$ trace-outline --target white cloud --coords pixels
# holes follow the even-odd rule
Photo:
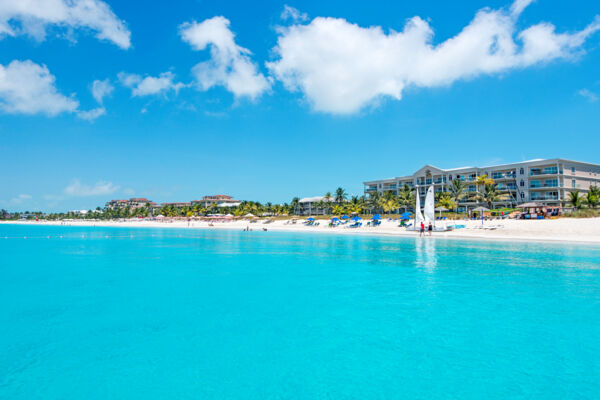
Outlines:
[[[577,93],[581,96],[585,98],[589,101],[591,102],[595,102],[598,101],[598,96],[593,92],[588,89],[584,89],[586,88],[579,90]]]
[[[82,184],[79,180],[74,179],[71,184],[64,189],[64,194],[71,196],[83,197],[88,196],[97,196],[111,194],[117,191],[120,187],[114,185],[110,182],[100,181],[93,186]]]
[[[392,31],[386,34],[381,27],[362,27],[339,18],[316,18],[306,25],[298,24],[279,29],[278,45],[273,49],[277,59],[266,64],[270,71],[289,90],[302,92],[316,111],[342,114],[354,113],[386,96],[399,100],[406,86],[433,87],[449,85],[458,80],[472,78],[486,74],[494,74],[562,58],[571,58],[583,52],[581,46],[590,35],[600,29],[600,17],[580,32],[556,34],[553,25],[546,23],[537,24],[519,32],[515,26],[517,17],[532,0],[517,0],[509,10],[481,9],[461,32],[437,45],[433,44],[434,32],[426,21],[418,17],[411,18],[401,32]]]
[[[28,200],[32,199],[32,196],[27,194],[20,194],[14,198],[13,198],[9,201],[13,204],[20,204]]]
[[[100,117],[106,114],[106,109],[103,107],[99,107],[86,111],[81,111],[76,114],[80,118],[91,122]]]
[[[130,32],[125,25],[113,12],[105,2],[98,0],[0,0],[0,38],[5,35],[14,36],[21,34],[27,34],[39,41],[45,40],[47,26],[54,25],[71,30],[81,28],[86,28],[96,32],[96,38],[109,41],[126,50],[130,47]]]
[[[176,92],[187,85],[180,82],[178,83],[173,82],[175,75],[169,71],[160,74],[157,78],[151,76],[143,77],[140,75],[122,72],[118,74],[118,78],[123,85],[132,89],[132,96],[145,96],[163,93],[170,90],[175,90]]]
[[[285,21],[286,20],[290,20],[294,22],[302,22],[308,20],[308,15],[305,13],[300,12],[299,10],[293,7],[284,4],[284,8],[280,16],[281,19]]]
[[[0,109],[6,113],[17,114],[32,114],[43,113],[52,117],[63,112],[74,112],[80,104],[74,99],[60,94],[55,87],[55,77],[51,74],[46,66],[37,64],[29,60],[23,61],[14,60],[6,66],[0,65]]]
[[[109,96],[113,92],[114,88],[110,82],[108,78],[104,80],[97,80],[93,81],[92,86],[92,94],[94,98],[99,104],[103,104],[104,97]]]
[[[192,48],[200,51],[210,47],[211,60],[199,63],[191,69],[200,90],[207,90],[215,86],[223,86],[237,98],[244,97],[254,99],[270,88],[270,83],[258,70],[257,66],[250,58],[251,52],[235,43],[235,34],[229,29],[230,21],[222,16],[217,16],[199,23],[197,22],[185,23],[180,26],[180,33],[182,40],[190,44]]]

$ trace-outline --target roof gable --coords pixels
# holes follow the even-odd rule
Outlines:
[[[415,172],[414,175],[420,175],[425,174],[429,171],[432,174],[444,174],[445,172],[444,170],[428,164],[423,167]]]

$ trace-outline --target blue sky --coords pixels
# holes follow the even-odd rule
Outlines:
[[[366,2],[328,1],[279,2],[183,1],[179,2],[94,0],[88,3],[42,0],[18,3],[0,0],[0,166],[2,172],[0,207],[12,210],[61,210],[93,208],[111,199],[143,196],[159,202],[192,200],[208,194],[225,193],[241,199],[287,203],[293,196],[317,196],[341,186],[353,194],[362,194],[362,181],[411,173],[426,163],[448,168],[549,157],[560,157],[600,163],[600,31],[600,4],[588,1],[474,1]]]

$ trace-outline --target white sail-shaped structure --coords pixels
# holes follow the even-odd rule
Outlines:
[[[424,220],[423,216],[421,212],[420,197],[418,188],[416,188],[416,192],[415,217],[415,228],[420,228],[420,225]]]
[[[432,184],[427,191],[425,202],[424,209],[425,224],[435,224],[435,213],[434,204],[435,202],[434,187]]]

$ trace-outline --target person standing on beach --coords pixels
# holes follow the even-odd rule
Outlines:
[[[433,227],[431,222],[429,222],[428,228],[429,236],[431,236],[432,235]]]
[[[424,222],[421,222],[420,229],[420,236],[423,236],[425,231],[425,227]]]

